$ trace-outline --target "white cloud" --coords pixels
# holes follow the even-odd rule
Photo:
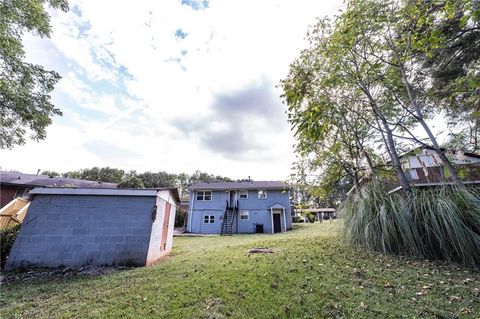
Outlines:
[[[247,127],[235,128],[245,132],[245,137],[261,146],[261,150],[250,150],[238,157],[232,156],[206,148],[195,131],[184,134],[174,123],[180,119],[206,118],[211,112],[216,95],[228,96],[264,81],[270,82],[272,92],[281,93],[273,87],[287,72],[290,64],[305,44],[304,39],[308,26],[315,22],[315,18],[333,13],[341,5],[341,1],[210,1],[207,9],[195,10],[177,1],[84,1],[70,2],[72,10],[68,13],[52,12],[52,26],[54,31],[50,40],[26,39],[28,59],[63,72],[63,78],[56,88],[55,101],[60,107],[65,101],[60,95],[68,96],[72,103],[64,111],[64,117],[49,129],[47,140],[38,143],[32,142],[1,154],[5,167],[33,171],[39,166],[43,169],[69,170],[92,166],[113,166],[110,160],[95,153],[95,147],[107,145],[119,155],[125,149],[125,160],[116,162],[115,166],[125,169],[183,171],[191,172],[198,169],[235,178],[250,176],[256,179],[281,179],[287,177],[293,156],[292,147],[293,139],[287,125],[273,124],[264,118],[252,116]],[[68,161],[56,155],[58,148],[64,148],[72,155]],[[224,122],[212,123],[212,131],[226,130]],[[285,124],[286,120],[279,102],[273,104]],[[174,35],[179,28],[187,35],[182,39]],[[26,155],[34,152],[40,159],[33,161]],[[132,152],[141,156],[126,156]]]

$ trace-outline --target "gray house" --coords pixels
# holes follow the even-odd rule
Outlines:
[[[291,218],[289,192],[289,185],[279,181],[248,181],[241,182],[194,183],[190,187],[190,198],[187,225],[187,231],[193,233],[216,234],[229,235],[235,233],[274,233],[283,232],[291,228]]]
[[[20,267],[47,267],[89,265],[110,265],[123,264],[143,266],[151,264],[171,250],[173,238],[173,231],[176,208],[179,202],[177,189],[102,189],[36,188],[30,191],[32,198],[29,210],[8,258],[5,268],[10,269]]]

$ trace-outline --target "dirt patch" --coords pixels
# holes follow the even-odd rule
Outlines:
[[[112,273],[118,271],[131,269],[135,267],[117,266],[83,266],[79,267],[66,267],[50,269],[46,268],[29,269],[19,272],[16,271],[3,273],[1,277],[1,282],[25,281],[26,282],[44,278],[86,276],[95,276]]]
[[[264,254],[269,253],[273,253],[275,252],[271,249],[263,247],[259,247],[261,248],[254,248],[249,250],[248,253],[250,254],[259,253]]]

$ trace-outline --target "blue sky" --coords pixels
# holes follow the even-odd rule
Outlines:
[[[13,169],[35,173],[37,169],[65,171],[95,166],[106,166],[147,171],[192,172],[197,169],[235,178],[283,179],[288,176],[294,156],[292,146],[294,141],[286,120],[285,107],[278,96],[282,93],[275,87],[288,71],[288,67],[305,45],[304,38],[309,25],[314,24],[316,18],[335,13],[342,5],[341,1],[241,1],[173,0],[166,1],[70,1],[70,12],[51,12],[53,33],[50,39],[40,39],[26,34],[24,41],[28,60],[58,71],[62,77],[52,96],[54,102],[63,112],[48,129],[48,139],[38,142],[32,141],[8,151],[1,150],[2,169]]]

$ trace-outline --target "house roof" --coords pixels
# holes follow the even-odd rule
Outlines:
[[[281,181],[246,181],[244,182],[223,182],[201,183],[194,183],[190,185],[190,189],[193,190],[205,189],[206,190],[231,190],[254,189],[290,189],[290,186],[288,184]]]
[[[430,147],[422,146],[418,146],[414,148],[401,154],[399,154],[399,158],[404,157],[404,156],[412,153],[419,149],[425,149],[434,150],[434,148]],[[464,152],[464,155],[467,156],[476,158],[480,158],[480,154],[472,153],[468,152]],[[448,150],[449,149],[445,148],[439,148],[444,152]],[[454,154],[456,154],[456,150],[452,150]]]
[[[4,185],[8,185],[30,187],[68,187],[91,188],[116,188],[118,184],[112,183],[107,183],[96,181],[84,180],[60,177],[54,177],[45,175],[25,174],[17,172],[0,171],[0,184]]]
[[[111,189],[103,188],[71,188],[51,187],[45,188],[37,187],[30,191],[29,194],[34,195],[80,195],[103,196],[137,196],[146,197],[153,196],[151,197],[157,196],[158,191],[169,190],[172,194],[177,203],[180,203],[177,188],[142,189],[129,189],[109,188]]]

